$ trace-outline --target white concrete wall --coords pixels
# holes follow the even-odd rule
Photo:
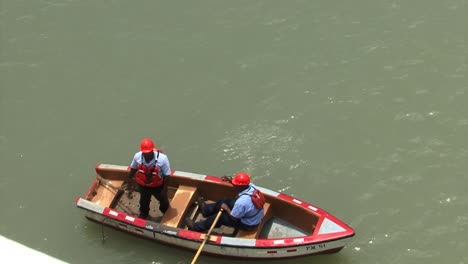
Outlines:
[[[39,263],[62,264],[67,263],[52,257],[46,254],[30,248],[23,245],[19,243],[4,237],[0,235],[0,262],[5,264],[10,263]]]

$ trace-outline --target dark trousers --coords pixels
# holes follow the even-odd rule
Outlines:
[[[169,203],[167,195],[161,196],[160,194],[163,188],[163,186],[153,187],[148,187],[139,185],[140,197],[139,203],[140,207],[140,214],[146,217],[149,213],[150,206],[151,196],[154,196],[159,202],[159,209],[163,214],[167,211],[169,207]]]
[[[203,232],[209,230],[215,219],[218,213],[221,208],[221,204],[223,203],[227,204],[232,211],[235,203],[235,199],[229,198],[225,198],[217,201],[216,203],[206,204],[203,212],[202,213],[206,219],[195,223],[194,228],[195,231]],[[222,225],[227,226],[233,227],[238,229],[249,230],[255,227],[248,226],[241,223],[240,220],[236,221],[226,212],[223,212],[215,226],[217,228],[221,227]]]

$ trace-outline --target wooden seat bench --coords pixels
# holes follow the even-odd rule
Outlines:
[[[238,230],[236,237],[241,238],[247,238],[252,239],[257,238],[257,237],[262,229],[265,223],[271,216],[270,204],[269,203],[265,203],[264,206],[264,217],[263,217],[261,222],[260,223],[257,227],[251,230]]]
[[[190,186],[180,185],[174,195],[170,203],[169,209],[165,213],[161,220],[161,224],[173,227],[179,227],[183,221],[183,217],[190,206],[194,202],[196,198],[197,188]]]

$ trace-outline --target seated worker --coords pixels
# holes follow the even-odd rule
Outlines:
[[[263,218],[264,214],[263,204],[259,205],[254,204],[252,197],[256,188],[256,186],[250,182],[250,178],[248,174],[244,173],[238,173],[231,181],[231,177],[224,176],[221,178],[225,181],[230,181],[231,183],[239,193],[236,199],[226,198],[219,200],[215,203],[207,204],[201,199],[198,200],[199,206],[202,214],[206,219],[196,222],[189,218],[185,218],[186,225],[191,230],[202,232],[208,231],[215,219],[218,212],[222,209],[224,210],[215,227],[217,228],[223,225],[233,227],[237,229],[250,230],[258,226]]]

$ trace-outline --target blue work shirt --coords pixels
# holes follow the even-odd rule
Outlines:
[[[258,225],[261,221],[264,215],[264,208],[258,209],[256,208],[252,201],[251,195],[252,195],[256,188],[255,184],[250,183],[248,188],[241,192],[240,192],[232,210],[231,211],[231,215],[236,218],[240,219],[241,223],[249,226],[253,226]]]
[[[142,164],[148,167],[153,166],[156,162],[156,165],[159,169],[160,175],[163,177],[168,176],[172,173],[171,172],[169,161],[167,155],[166,155],[161,152],[159,152],[159,158],[157,151],[154,151],[154,157],[150,162],[146,162],[141,151],[135,154],[133,159],[130,165],[131,168],[136,169],[137,169],[139,164]]]

